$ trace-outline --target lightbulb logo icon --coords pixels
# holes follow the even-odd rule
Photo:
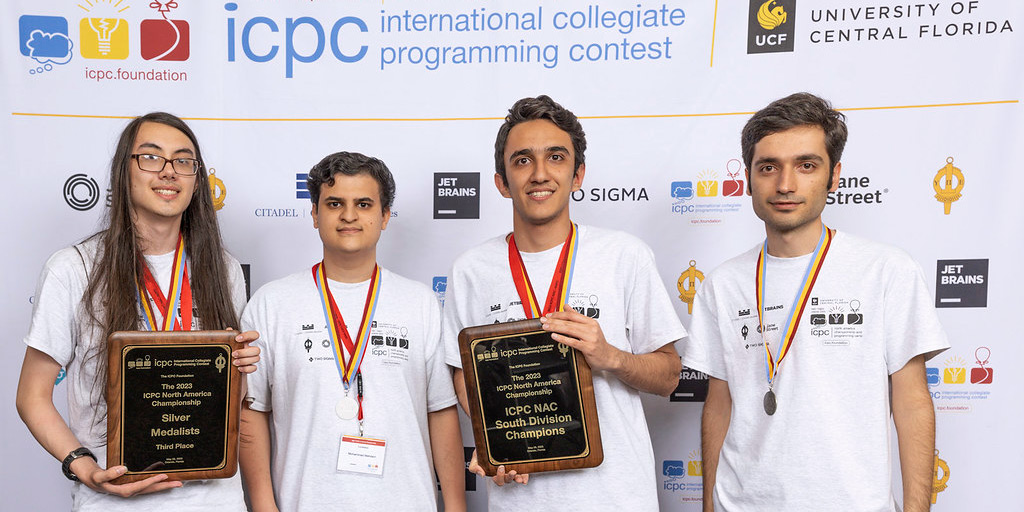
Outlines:
[[[143,20],[140,25],[141,56],[147,60],[176,61],[187,61],[190,55],[189,38],[189,25],[187,21],[169,19],[168,15],[179,6],[178,1],[160,1],[154,0],[149,3],[149,7],[156,10],[161,18]]]
[[[131,7],[123,0],[118,0],[114,3],[110,0],[94,0],[80,7],[91,14],[102,14],[98,17],[90,17],[82,18],[80,22],[80,46],[83,58],[96,59],[122,60],[127,58],[129,53],[129,25],[127,20],[115,17]],[[91,9],[97,9],[98,13],[93,13]]]

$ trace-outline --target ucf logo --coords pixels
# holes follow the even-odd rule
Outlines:
[[[215,210],[218,211],[223,208],[226,195],[226,187],[224,186],[224,182],[215,176],[215,169],[211,168],[208,177],[210,191]]]
[[[936,193],[935,198],[944,204],[944,214],[949,216],[951,209],[951,204],[962,197],[961,192],[965,184],[964,177],[961,170],[953,165],[953,157],[946,158],[946,165],[938,171],[933,180],[933,187]],[[956,184],[953,183],[955,177]]]
[[[677,282],[677,287],[680,293],[679,299],[688,305],[688,313],[692,314],[693,303],[696,292],[697,283],[704,281],[704,274],[695,268],[695,260],[690,260],[688,268],[682,272]]]

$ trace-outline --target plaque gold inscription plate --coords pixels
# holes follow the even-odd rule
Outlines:
[[[519,474],[593,467],[602,463],[603,453],[590,367],[581,353],[552,339],[550,334],[542,329],[540,321],[535,319],[467,328],[460,331],[459,342],[479,465],[492,477],[500,465]]]
[[[120,484],[144,479],[156,474],[167,474],[170,480],[223,478],[232,476],[237,468],[241,375],[232,364],[231,353],[243,345],[235,341],[238,331],[170,331],[148,332],[125,331],[113,333],[108,343],[107,422],[107,466],[125,465],[129,471],[112,482]]]

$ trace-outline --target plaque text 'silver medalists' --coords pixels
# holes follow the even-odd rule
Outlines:
[[[136,282],[137,304],[145,331],[123,331],[113,333],[108,341],[107,418],[107,466],[125,465],[128,472],[112,481],[117,484],[141,480],[156,474],[167,474],[170,480],[221,478],[233,476],[237,468],[241,375],[232,363],[232,352],[244,346],[235,341],[238,331],[191,331],[193,306],[184,237],[179,235],[166,297],[140,254],[141,279]]]
[[[549,332],[543,330],[539,316],[558,310],[567,302],[578,245],[578,231],[573,223],[554,271],[543,310],[537,301],[513,236],[508,237],[510,270],[527,320],[465,328],[458,336],[479,463],[487,475],[495,475],[499,466],[504,465],[507,471],[525,473],[594,467],[603,461],[603,453],[590,367],[581,353],[554,340]]]
[[[152,331],[148,332],[117,332],[112,334],[108,348],[107,423],[107,466],[123,465],[128,468],[126,473],[112,482],[119,484],[141,480],[157,474],[167,474],[170,480],[221,478],[233,476],[237,467],[237,460],[241,374],[232,364],[232,351],[243,347],[235,339],[238,331]]]

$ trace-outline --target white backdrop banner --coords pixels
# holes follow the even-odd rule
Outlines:
[[[1004,510],[1018,506],[1013,477],[1024,457],[1023,374],[1011,369],[1024,355],[1014,339],[1021,303],[1024,209],[1009,162],[1024,145],[1022,2],[995,0],[915,2],[848,0],[473,1],[201,0],[12,0],[0,5],[0,120],[7,187],[0,234],[5,241],[0,317],[8,338],[1,349],[0,493],[11,510],[58,510],[69,506],[68,483],[20,421],[13,405],[38,272],[48,255],[95,232],[106,207],[108,169],[116,137],[129,118],[158,109],[186,118],[199,136],[214,182],[226,246],[248,267],[252,289],[318,261],[321,243],[312,227],[303,174],[327,153],[348,149],[376,156],[388,163],[399,185],[392,219],[379,248],[382,265],[432,286],[443,302],[447,271],[456,254],[511,227],[511,206],[492,186],[494,136],[507,108],[520,97],[548,94],[580,116],[589,141],[586,181],[570,205],[576,221],[635,233],[653,247],[664,284],[677,297],[677,314],[688,324],[693,294],[706,274],[724,260],[758,243],[764,234],[746,195],[738,132],[750,114],[775,99],[802,89],[822,95],[846,112],[850,131],[840,187],[824,213],[829,226],[904,247],[934,279],[935,304],[954,347],[927,364],[937,416],[934,509]],[[699,511],[701,495],[699,424],[704,376],[685,369],[673,397],[644,399],[654,444],[661,506],[666,511]],[[484,481],[468,477],[470,509],[484,510]],[[464,440],[471,445],[469,423],[463,418]]]

